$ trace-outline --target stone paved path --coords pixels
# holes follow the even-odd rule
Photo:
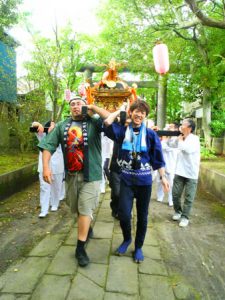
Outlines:
[[[170,265],[172,261],[166,254],[171,249],[170,254],[180,251],[177,255],[184,256],[183,251],[186,244],[188,244],[191,230],[189,228],[181,229],[169,219],[173,211],[164,203],[158,203],[153,199],[151,205],[149,225],[144,247],[145,261],[141,264],[136,264],[132,260],[133,243],[125,256],[119,257],[114,254],[116,248],[122,240],[119,222],[111,217],[109,201],[110,194],[109,190],[101,196],[100,203],[94,217],[94,238],[87,244],[87,249],[91,262],[87,268],[80,268],[74,258],[74,253],[77,231],[76,224],[72,222],[67,224],[55,233],[50,233],[33,248],[28,255],[15,264],[10,266],[0,278],[0,300],[11,300],[15,299],[26,300],[90,300],[131,300],[135,299],[158,300],[195,299],[225,299],[225,289],[223,271],[219,270],[220,286],[218,282],[219,293],[204,292],[189,281],[188,276],[194,277],[196,273],[194,266],[188,275],[181,270],[182,266],[174,253],[173,255],[177,260],[177,269]],[[206,260],[203,269],[209,268],[206,272],[209,276],[204,280],[211,280],[214,275],[214,269],[208,266]],[[201,251],[194,244],[192,256]],[[219,224],[221,232],[225,233],[225,227],[223,222]],[[182,243],[175,244],[178,235]],[[133,218],[135,226],[135,212]],[[221,243],[219,237],[216,242]],[[221,263],[223,269],[224,259]],[[219,256],[224,255],[222,251]],[[182,237],[186,233],[186,238]]]

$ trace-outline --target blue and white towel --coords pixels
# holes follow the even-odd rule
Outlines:
[[[124,140],[122,145],[122,149],[125,150],[127,150],[138,153],[147,151],[146,140],[146,127],[144,123],[142,123],[139,134],[137,135],[134,134],[133,128],[131,124],[127,127]]]

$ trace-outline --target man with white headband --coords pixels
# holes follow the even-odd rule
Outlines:
[[[98,203],[99,193],[99,188],[102,177],[101,141],[102,120],[110,114],[107,111],[94,105],[86,105],[86,101],[78,96],[76,96],[69,101],[71,117],[58,123],[55,128],[38,146],[43,152],[43,177],[46,182],[51,183],[52,179],[52,175],[49,166],[49,160],[59,144],[61,144],[64,157],[64,161],[66,173],[66,200],[72,212],[78,215],[78,238],[75,252],[75,256],[80,266],[85,267],[89,262],[89,258],[85,250],[85,244],[87,240],[93,213]],[[86,115],[82,114],[82,107],[86,106],[87,111]],[[93,111],[101,117],[93,116]]]

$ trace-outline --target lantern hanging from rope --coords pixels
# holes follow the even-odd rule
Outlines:
[[[160,74],[166,74],[169,70],[169,59],[168,48],[166,44],[160,43],[158,43],[154,46],[153,51],[153,59],[156,72]]]

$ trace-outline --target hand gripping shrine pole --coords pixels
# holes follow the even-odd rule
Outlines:
[[[168,48],[166,44],[160,43],[158,43],[154,46],[153,51],[153,57],[155,69],[158,74],[159,74],[158,83],[158,89],[157,110],[157,126],[161,129],[165,127],[166,119],[166,102],[167,80],[167,76],[164,75],[169,71],[169,59]]]

